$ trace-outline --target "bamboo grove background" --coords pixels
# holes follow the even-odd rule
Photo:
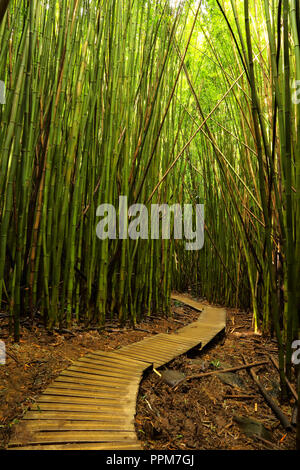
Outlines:
[[[9,310],[15,338],[19,337],[20,317],[40,314],[48,327],[82,321],[102,323],[111,316],[134,322],[154,311],[169,313],[170,289],[189,289],[213,302],[250,310],[256,330],[275,333],[279,344],[281,374],[291,374],[291,344],[299,332],[299,257],[300,107],[296,81],[300,81],[300,14],[297,0],[222,1],[182,2],[176,8],[167,1],[128,0],[12,1],[0,3],[0,79],[5,81],[7,89],[6,104],[0,106],[0,308]],[[128,195],[128,203],[205,203],[205,245],[202,251],[187,252],[180,240],[110,240],[100,242],[96,236],[96,208],[102,203],[113,203],[117,208],[119,195]]]
[[[167,308],[170,285],[170,247],[164,242],[165,254],[160,243],[143,241],[132,244],[128,240],[100,242],[96,236],[96,208],[102,203],[112,203],[117,207],[119,195],[128,195],[130,205],[137,198],[144,200],[154,181],[167,164],[174,151],[175,107],[171,101],[165,111],[177,72],[177,59],[170,53],[175,34],[182,35],[183,23],[179,24],[179,14],[173,17],[165,2],[130,2],[73,0],[66,2],[20,2],[12,2],[1,27],[1,63],[1,75],[7,82],[7,105],[1,109],[1,182],[0,295],[2,304],[11,310],[17,338],[20,315],[29,311],[42,313],[47,326],[86,318],[103,324],[106,315],[117,311],[121,321],[129,317],[135,322],[143,313],[152,309]]]

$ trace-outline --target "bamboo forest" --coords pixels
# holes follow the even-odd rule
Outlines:
[[[196,451],[209,450],[300,450],[300,4],[297,0],[0,0],[0,450],[132,450]]]

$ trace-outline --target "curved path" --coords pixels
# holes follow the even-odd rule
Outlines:
[[[114,352],[96,351],[79,359],[57,377],[25,415],[15,429],[15,436],[9,445],[9,449],[16,450],[139,450],[143,449],[136,436],[134,422],[137,395],[143,374],[149,368],[157,368],[169,362],[176,357],[196,347],[201,349],[226,327],[226,314],[225,309],[207,306],[193,300],[186,295],[172,294],[172,298],[202,312],[197,321],[176,331],[172,334],[159,334],[146,338],[139,342],[128,345]]]

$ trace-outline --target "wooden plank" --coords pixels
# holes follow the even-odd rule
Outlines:
[[[141,344],[138,344],[134,347],[125,347],[122,351],[126,350],[130,351],[137,350],[146,350],[155,352],[156,351],[160,353],[170,353],[172,350],[177,351],[185,351],[191,349],[191,344],[187,345],[180,342],[170,342],[165,341],[163,342],[157,342],[149,344],[149,343],[145,345]],[[194,345],[196,341],[192,341],[192,345]]]
[[[133,349],[136,347],[150,348],[150,347],[154,348],[155,347],[162,349],[169,350],[167,349],[173,346],[174,347],[189,348],[190,346],[191,341],[189,339],[188,345],[185,340],[183,341],[179,341],[177,337],[176,338],[172,338],[160,339],[147,342],[139,342],[133,345],[127,346],[126,346],[119,351],[121,351],[125,349]]]
[[[149,342],[145,344],[143,344],[137,343],[135,347],[140,347],[145,349],[150,348],[154,349],[155,348],[162,351],[169,351],[171,347],[172,348],[179,348],[186,349],[190,347],[190,345],[187,346],[184,342],[175,341],[159,340],[160,341]],[[134,347],[129,347],[125,349],[131,350],[129,349],[134,349]]]
[[[186,337],[180,337],[180,339],[176,333],[175,333],[164,341],[167,343],[173,344],[172,343],[181,345],[185,346],[187,350],[192,348],[196,346],[199,341],[198,339],[198,341],[192,338]]]
[[[133,371],[142,371],[146,368],[143,362],[142,365],[136,366],[138,365],[128,365],[128,364],[124,362],[120,362],[119,364],[115,362],[111,363],[112,362],[106,362],[103,360],[99,360],[92,358],[88,357],[84,357],[82,358],[81,358],[73,364],[74,365],[75,363],[86,364],[90,366],[107,369],[109,370],[113,369],[114,370],[119,370],[122,372],[127,371],[125,372],[130,373]]]
[[[131,381],[130,379],[124,380],[125,379],[121,377],[107,376],[103,376],[95,374],[91,374],[81,371],[67,369],[61,373],[61,376],[64,376],[78,378],[82,379],[87,380],[91,383],[96,383],[101,384],[101,383],[104,379],[109,377],[109,380],[112,384],[115,383],[119,385],[122,385],[130,383]],[[137,375],[134,379],[138,379]]]
[[[131,357],[136,357],[140,359],[145,359],[149,353],[143,353],[136,351],[125,351],[122,353],[126,356]],[[164,363],[163,361],[165,361],[165,363],[170,362],[170,356],[172,359],[173,355],[172,353],[171,355],[167,357],[165,356],[160,356],[152,357],[151,360],[153,361],[152,364],[159,362],[157,361]]]
[[[100,397],[96,398],[92,397],[83,397],[81,396],[77,397],[62,395],[50,395],[42,394],[39,398],[36,403],[40,404],[41,403],[57,403],[61,404],[65,403],[72,404],[87,404],[96,405],[100,404],[104,406],[111,405],[113,406],[126,403],[129,400],[125,397],[119,396],[119,398],[109,398],[111,399]]]
[[[68,368],[69,371],[75,371],[96,375],[94,376],[99,376],[114,377],[120,380],[122,380],[123,383],[130,382],[131,379],[128,376],[128,374],[119,372],[114,370],[108,371],[102,369],[97,370],[86,367],[85,367],[78,365],[73,365]],[[131,374],[131,377],[140,377],[140,373],[136,372]]]
[[[129,351],[124,351],[124,354],[128,355],[130,357],[147,357],[151,356],[151,360],[154,362],[161,361],[169,362],[171,357],[172,358],[178,356],[186,351],[171,351],[167,354],[162,354],[164,353],[153,355],[151,353],[151,351],[145,351],[133,350],[135,351],[127,350]]]
[[[29,451],[36,450],[72,450],[141,450],[141,443],[136,440],[129,440],[124,443],[121,441],[116,442],[96,443],[65,444],[55,445],[36,445],[15,447],[7,450],[31,450]]]
[[[105,358],[107,356],[112,359],[114,358],[115,359],[120,363],[120,361],[130,364],[130,363],[134,365],[139,366],[143,361],[136,360],[132,360],[124,357],[125,358],[120,358],[120,357],[118,353],[119,350],[115,350],[114,352],[105,353],[107,352],[97,350],[90,353],[89,354],[95,355],[103,357],[105,354]],[[149,364],[145,363],[145,367],[147,367],[147,365]]]
[[[223,330],[224,326],[221,327],[217,326],[213,326],[208,327],[204,324],[205,325],[200,325],[200,327],[195,330],[196,329],[185,330],[179,333],[178,333],[177,337],[179,338],[184,337],[189,334],[189,337],[201,337],[210,334],[217,334]]]
[[[208,336],[212,336],[212,337],[216,335],[220,332],[220,329],[212,329],[206,330],[208,329],[199,330],[199,331],[195,333],[193,331],[191,332],[186,332],[182,333],[183,337],[186,337],[187,334],[189,334],[189,337],[194,338],[192,337],[197,338],[197,342],[195,348],[198,344],[201,345],[201,341],[198,340],[200,337],[202,341],[202,338]],[[179,338],[182,336],[178,335]]]
[[[27,440],[26,444],[53,443],[64,443],[87,442],[102,442],[121,441],[126,443],[126,440],[133,441],[131,440],[136,439],[135,432],[125,431],[54,431],[49,432],[45,431],[46,432],[36,432],[29,436],[27,436]],[[11,443],[12,447],[14,445],[23,444],[23,443],[13,439]]]
[[[203,311],[198,321],[201,322],[214,323],[212,324],[219,323],[226,324],[226,310],[222,308],[217,307],[205,306]]]
[[[136,357],[149,357],[149,359],[154,361],[158,359],[159,360],[166,358],[167,359],[175,355],[179,355],[184,353],[191,348],[182,347],[176,346],[170,346],[167,351],[164,349],[162,350],[157,347],[139,346],[135,348],[130,348],[122,350],[122,354],[130,355],[134,357],[136,354]]]
[[[137,361],[125,360],[128,358],[124,358],[117,353],[116,352],[113,358],[109,357],[104,357],[104,356],[92,353],[90,353],[85,356],[84,356],[79,359],[87,359],[97,363],[106,364],[116,365],[118,367],[126,368],[126,370],[144,370],[148,365],[148,364],[141,361]]]
[[[140,371],[135,368],[136,369],[122,369],[122,366],[118,367],[100,364],[96,364],[90,361],[77,361],[72,364],[72,367],[78,367],[91,370],[92,373],[106,373],[105,376],[108,373],[112,374],[115,376],[128,378],[129,374],[131,376],[136,376],[140,375],[143,370],[143,369]]]
[[[155,359],[152,364],[152,366],[156,368],[160,367],[165,364],[167,364],[172,360],[173,360],[175,356],[170,356],[169,358],[163,359]],[[125,355],[129,354],[129,357],[141,357],[139,358],[144,359],[144,356],[139,356],[136,354],[132,356],[129,353],[125,352],[124,353]]]
[[[112,382],[108,378],[104,378],[99,380],[89,379],[86,374],[84,377],[73,375],[75,374],[69,375],[65,374],[66,371],[63,371],[60,376],[57,377],[52,384],[56,387],[56,384],[63,384],[71,388],[82,387],[87,390],[91,389],[98,389],[100,385],[102,389],[110,389],[114,390],[123,389],[124,387],[120,381]]]
[[[140,346],[138,346],[134,348],[124,349],[124,351],[134,354],[136,353],[145,355],[152,358],[151,359],[151,360],[160,359],[165,357],[166,358],[173,354],[172,350],[167,351],[165,350],[162,351],[157,348],[153,347],[145,346],[146,347]]]
[[[117,399],[117,400],[121,397],[126,397],[127,395],[126,389],[122,390],[112,391],[104,391],[98,388],[97,391],[77,390],[73,390],[69,388],[55,388],[52,383],[51,387],[47,388],[43,393],[47,395],[60,396],[78,397],[87,398],[94,398],[103,399],[101,398],[110,399]]]
[[[187,338],[188,339],[183,339],[179,341],[177,337],[176,338],[176,333],[171,333],[173,334],[161,334],[154,336],[156,337],[150,338],[148,339],[152,341],[150,342],[158,342],[160,341],[164,343],[168,342],[172,343],[172,342],[181,344],[182,345],[186,345],[184,346],[190,347],[192,341]],[[143,341],[144,344],[146,344],[151,341],[148,341],[149,340],[147,339]],[[140,344],[141,342],[138,342],[134,344]],[[180,330],[175,330],[178,331]]]
[[[171,299],[174,300],[178,301],[189,306],[194,309],[200,312],[202,312],[204,305],[199,302],[194,300],[187,296],[183,294],[178,294],[172,293],[171,295]]]
[[[73,412],[67,411],[56,411],[44,410],[42,411],[27,411],[23,419],[26,420],[64,420],[83,421],[81,420],[96,421],[102,420],[100,421],[117,422],[115,423],[121,422],[134,423],[133,414],[131,420],[129,420],[127,415],[121,416],[114,413],[106,412],[87,412],[77,411]]]
[[[135,358],[140,359],[146,361],[148,358],[149,360],[148,365],[153,365],[153,361],[148,357],[144,355],[134,354],[133,355],[128,352],[128,354],[127,355],[127,351],[122,351],[122,355],[123,355],[129,358]]]
[[[165,337],[158,338],[154,338],[152,342],[147,342],[143,344],[158,344],[165,345],[165,346],[169,344],[169,345],[174,344],[174,345],[178,345],[186,347],[190,347],[191,340],[187,339],[181,340],[183,341],[178,341],[178,339],[174,332],[172,335],[168,335]],[[139,344],[141,343],[137,343],[135,344]]]
[[[191,326],[185,327],[177,331],[177,332],[173,334],[178,338],[178,336],[179,336],[185,335],[186,331],[188,334],[196,333],[195,334],[200,332],[207,331],[215,329],[220,329],[220,327],[215,325],[208,325],[205,323],[200,323],[196,322],[198,323]]]
[[[96,420],[92,421],[88,420],[39,420],[33,419],[24,421],[24,425],[28,430],[33,431],[51,431],[74,430],[83,431],[87,430],[92,431],[127,431],[134,432],[135,430],[133,422],[129,424],[127,420],[110,421]]]
[[[150,362],[151,359],[151,364],[153,364],[154,363],[156,359],[151,357],[150,359],[149,357],[149,353],[147,356],[147,353],[141,353],[128,350],[125,350],[121,353],[129,357],[134,358],[140,358],[146,360],[148,356]]]
[[[150,357],[152,361],[164,359],[164,358],[168,360],[169,357],[175,355],[179,355],[186,351],[184,350],[177,350],[179,349],[174,350],[164,351],[164,352],[151,349],[138,348],[125,350],[124,349],[123,354],[127,353],[134,357],[136,356],[139,357],[145,356],[146,357]]]
[[[80,390],[89,392],[98,391],[100,390],[107,393],[112,392],[112,393],[117,392],[124,389],[124,385],[120,382],[119,384],[110,384],[106,382],[96,382],[84,383],[79,382],[77,383],[69,382],[62,379],[76,379],[76,377],[63,376],[60,380],[56,380],[51,383],[51,387],[56,388],[61,388],[73,390]],[[80,380],[80,378],[77,379]]]
[[[40,411],[38,410],[45,411],[43,410],[56,411],[73,411],[96,412],[101,412],[105,413],[110,414],[122,413],[124,411],[124,407],[121,405],[101,405],[79,404],[55,403],[39,403],[31,406],[31,410]]]

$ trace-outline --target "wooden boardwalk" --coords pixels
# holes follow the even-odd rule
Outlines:
[[[16,450],[141,450],[141,445],[137,439],[134,424],[137,396],[140,382],[145,371],[152,367],[156,368],[168,363],[176,357],[196,347],[201,349],[217,335],[225,329],[226,313],[224,309],[205,306],[185,295],[172,294],[172,298],[202,312],[197,321],[176,331],[172,334],[159,334],[146,338],[139,342],[131,344],[113,352],[97,351],[86,355],[75,362],[67,369],[62,372],[44,392],[15,428],[15,437],[9,442],[9,449]]]

